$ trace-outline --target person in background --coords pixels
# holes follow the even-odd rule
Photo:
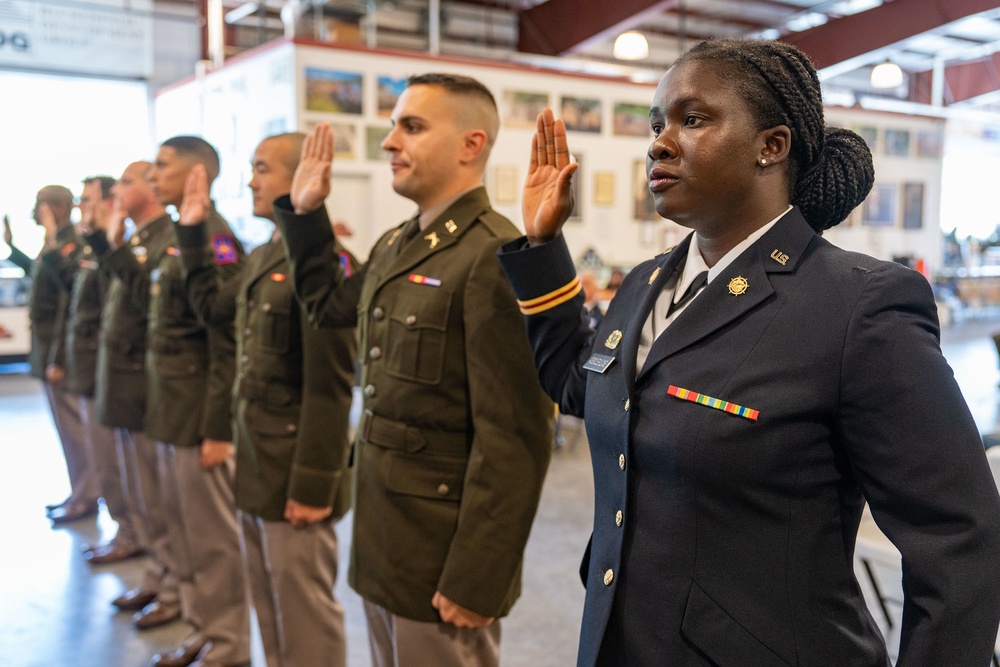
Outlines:
[[[349,416],[354,380],[355,328],[315,329],[295,299],[279,231],[250,254],[239,272],[220,283],[204,220],[211,207],[205,171],[196,165],[188,179],[176,231],[187,276],[188,299],[206,326],[237,331],[234,433],[236,451],[235,498],[240,524],[243,561],[268,667],[345,667],[347,662],[343,607],[333,594],[338,568],[338,547],[334,525],[350,507],[350,479],[347,473]],[[253,215],[274,222],[273,200],[289,193],[305,135],[292,132],[265,138],[252,156]],[[338,243],[333,249],[346,272],[356,271],[355,259]]]
[[[288,252],[297,295],[314,322],[327,326],[358,325],[363,413],[354,445],[355,485],[352,550],[348,581],[363,596],[374,666],[497,666],[500,652],[500,620],[519,597],[523,554],[552,450],[552,407],[535,380],[524,327],[495,255],[500,244],[518,235],[512,224],[492,210],[483,182],[484,168],[500,124],[492,94],[477,80],[446,73],[411,77],[392,114],[393,127],[381,146],[390,153],[394,190],[417,204],[417,216],[380,237],[362,269],[350,276],[333,250],[335,241],[324,204],[329,191],[334,138],[328,124],[320,123],[307,139],[289,196],[275,202],[275,214]]]
[[[679,58],[660,80],[649,111],[652,136],[646,158],[649,185],[659,214],[693,230],[680,244],[630,271],[595,334],[580,318],[583,296],[561,230],[572,208],[570,181],[577,167],[569,161],[565,129],[549,110],[539,115],[523,202],[526,237],[505,245],[500,260],[522,304],[542,383],[564,412],[584,417],[592,452],[596,498],[593,535],[581,568],[586,588],[578,665],[840,665],[885,667],[891,660],[854,575],[853,549],[866,499],[877,523],[902,554],[904,595],[897,666],[988,665],[1000,620],[1000,500],[972,417],[940,349],[935,302],[926,278],[905,267],[836,248],[820,236],[863,201],[875,180],[870,151],[859,135],[825,126],[819,79],[807,57],[789,44],[755,40],[702,41]]]
[[[40,260],[44,252],[51,251],[63,257],[72,258],[80,251],[81,243],[71,221],[74,199],[72,193],[64,186],[48,185],[38,191],[33,212],[36,223],[45,229],[45,243],[38,260],[33,260],[15,246],[9,225],[5,225],[5,241],[11,250],[9,259],[32,277],[32,289],[29,304],[32,338],[30,357],[31,374],[42,381],[65,458],[71,491],[64,501],[46,506],[47,515],[55,526],[95,515],[98,511],[99,481],[88,450],[85,426],[80,413],[80,404],[75,395],[62,390],[65,347],[60,342],[64,338],[69,304],[69,295],[60,285],[58,277],[50,266]]]

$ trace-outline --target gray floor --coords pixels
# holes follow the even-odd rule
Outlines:
[[[144,665],[155,651],[174,648],[188,631],[183,623],[140,633],[132,629],[128,614],[116,613],[109,603],[120,591],[139,582],[141,561],[101,567],[87,566],[80,556],[81,545],[113,535],[114,525],[103,511],[97,520],[87,520],[54,530],[44,516],[43,505],[65,498],[67,486],[61,455],[38,383],[22,375],[0,376],[0,522],[9,538],[0,552],[0,667],[128,667]],[[589,530],[593,501],[590,467],[585,439],[572,421],[564,426],[567,444],[556,451],[526,555],[523,597],[503,626],[503,665],[513,667],[558,667],[574,664],[577,633],[584,592],[575,573]],[[962,323],[944,331],[943,346],[982,433],[996,431],[998,410],[998,354],[989,335],[1000,328],[1000,321]],[[337,588],[348,614],[349,665],[362,667],[370,663],[359,599],[343,584],[343,570]],[[338,526],[342,553],[346,553],[349,517]],[[264,667],[256,645],[254,666]]]

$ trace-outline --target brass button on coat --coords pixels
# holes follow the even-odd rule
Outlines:
[[[370,359],[374,360],[378,360],[382,355],[382,351],[379,346],[375,346],[370,349],[369,354]]]
[[[416,316],[411,314],[412,315],[408,315],[405,319],[405,323],[410,326],[414,325],[415,324],[417,320]]]
[[[372,311],[371,315],[373,319],[377,321],[383,319],[384,315],[384,309],[380,307],[375,307]]]
[[[364,389],[364,395],[370,398],[374,397],[376,393],[376,389],[374,385],[368,383]]]
[[[272,307],[271,303],[267,302],[265,302],[261,307],[261,309],[265,312],[270,312],[272,308]]]
[[[608,586],[613,582],[614,577],[614,573],[612,569],[609,569],[605,571],[603,580],[605,585]]]
[[[438,494],[443,496],[448,493],[450,489],[448,485],[442,482],[437,489]]]

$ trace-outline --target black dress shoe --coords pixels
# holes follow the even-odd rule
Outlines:
[[[49,513],[48,517],[54,525],[72,522],[96,515],[98,511],[98,505],[96,501],[88,503],[84,502],[74,501]]]
[[[155,654],[151,661],[151,667],[186,667],[196,661],[208,641],[202,640],[188,645],[183,645],[179,648],[169,653],[163,654]]]
[[[123,546],[111,544],[105,547],[85,552],[83,559],[93,565],[101,565],[117,563],[126,560],[144,555],[145,551],[141,548],[137,546]]]
[[[162,604],[155,600],[133,616],[133,622],[136,627],[141,630],[157,627],[171,623],[181,618],[181,609],[179,604]]]
[[[112,601],[112,604],[122,611],[136,611],[141,610],[155,600],[157,596],[156,592],[151,591],[140,588],[134,588],[127,591]]]

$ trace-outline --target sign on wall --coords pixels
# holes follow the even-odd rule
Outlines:
[[[34,70],[132,78],[148,78],[152,72],[152,0],[0,0],[0,66]]]

